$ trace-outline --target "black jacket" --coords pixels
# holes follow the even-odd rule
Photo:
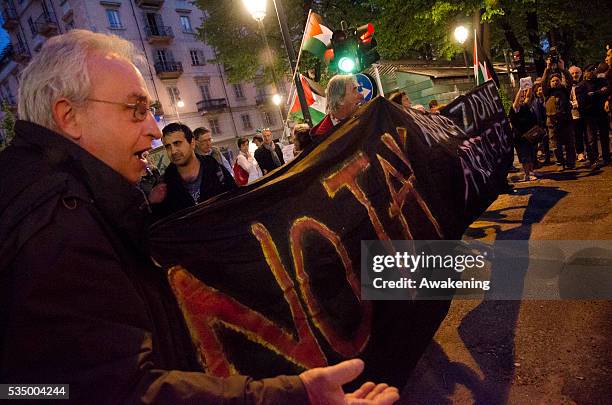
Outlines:
[[[166,272],[152,265],[146,245],[147,216],[142,193],[107,166],[72,142],[45,128],[18,120],[13,144],[0,154],[0,300],[0,380],[4,383],[53,383],[70,384],[70,403],[99,404],[162,403],[220,403],[224,400],[235,403],[256,402],[263,398],[280,403],[305,402],[306,394],[297,376],[255,381],[241,375],[220,380],[202,372],[179,309],[168,283]]]
[[[237,188],[235,181],[229,172],[211,156],[204,156],[195,154],[200,163],[202,172],[202,178],[200,186],[200,196],[196,202],[183,184],[182,180],[175,164],[172,163],[167,167],[162,180],[167,184],[167,195],[163,202],[152,206],[154,214],[157,219],[164,217],[178,211],[195,205],[224,192]]]
[[[579,110],[582,116],[605,116],[606,114],[604,107],[605,102],[609,94],[608,84],[606,78],[593,78],[591,79],[582,81],[576,88],[576,94]]]
[[[264,175],[281,166],[276,166],[272,157],[272,151],[268,150],[263,144],[255,151],[254,156],[258,163]],[[282,151],[278,143],[275,142],[275,151],[282,166],[285,163],[284,160]]]

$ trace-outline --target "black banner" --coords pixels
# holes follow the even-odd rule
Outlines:
[[[363,378],[402,386],[447,312],[449,301],[362,301],[359,284],[361,240],[460,239],[465,229],[496,197],[511,156],[510,137],[497,93],[484,84],[471,95],[446,107],[455,118],[458,105],[469,106],[471,97],[487,97],[487,115],[467,114],[476,129],[469,138],[457,124],[443,115],[405,112],[380,96],[359,109],[356,116],[338,128],[322,143],[260,180],[233,193],[223,195],[156,224],[151,231],[151,242],[155,260],[170,271],[170,279],[208,373],[224,377],[237,372],[258,378],[292,373],[354,357],[365,359],[366,369]]]

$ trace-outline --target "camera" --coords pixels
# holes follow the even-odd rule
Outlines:
[[[557,48],[553,46],[553,47],[550,48],[549,54],[549,58],[551,62],[551,63],[556,64],[559,62],[559,54]]]

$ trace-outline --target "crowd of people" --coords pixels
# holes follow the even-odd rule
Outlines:
[[[256,379],[241,374],[219,379],[205,372],[167,278],[167,273],[152,262],[147,240],[147,229],[159,209],[173,210],[236,186],[231,174],[214,151],[207,154],[211,142],[178,122],[160,130],[153,114],[154,107],[144,79],[137,65],[143,62],[132,43],[118,37],[76,29],[48,39],[23,72],[19,92],[19,115],[12,144],[0,155],[0,282],[0,381],[6,384],[69,384],[70,403],[87,404],[278,403],[289,404],[322,404],[333,403],[390,405],[399,398],[398,389],[369,381],[353,392],[345,393],[342,386],[358,377],[365,365],[355,358],[331,366],[309,369],[298,375]],[[147,166],[145,155],[154,140],[161,138],[173,162],[163,175],[164,185],[150,191],[157,205],[151,214],[142,192],[136,186]],[[265,150],[274,154],[276,146],[270,145]]]
[[[590,64],[582,68],[575,66],[566,69],[562,59],[549,57],[542,77],[537,78],[533,84],[530,78],[522,78],[509,115],[515,137],[516,151],[524,173],[523,181],[535,181],[541,175],[534,170],[544,165],[557,164],[560,171],[577,169],[577,163],[588,169],[595,170],[610,164],[610,104],[612,71],[609,67],[612,63],[612,50],[608,50],[604,63]]]

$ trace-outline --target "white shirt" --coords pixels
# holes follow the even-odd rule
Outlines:
[[[236,160],[237,164],[249,173],[248,183],[250,183],[263,175],[261,170],[258,165],[257,161],[250,155],[247,157],[241,150],[238,155]]]

